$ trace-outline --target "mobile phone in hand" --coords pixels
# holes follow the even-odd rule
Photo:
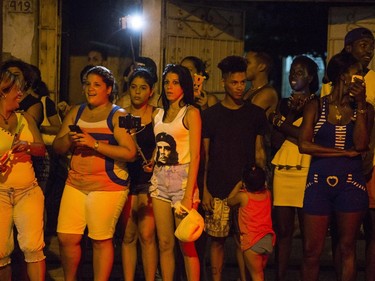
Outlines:
[[[71,125],[69,125],[69,127],[70,131],[78,133],[83,133],[83,132],[79,126],[75,124]]]
[[[352,77],[351,82],[353,83],[357,81],[356,79],[360,80],[360,81],[364,82],[363,77],[364,76],[358,75],[352,75]],[[350,96],[355,96],[351,93],[349,93]]]
[[[357,79],[363,81],[363,76],[361,75],[352,75],[352,78],[351,82],[355,82],[356,80]]]

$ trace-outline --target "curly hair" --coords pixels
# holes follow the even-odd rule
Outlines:
[[[242,72],[246,72],[247,68],[247,63],[246,59],[240,56],[228,56],[223,59],[223,60],[219,62],[218,67],[221,71],[222,73],[222,77],[223,77],[231,73]]]

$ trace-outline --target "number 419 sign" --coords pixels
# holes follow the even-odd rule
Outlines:
[[[10,13],[32,13],[33,11],[33,0],[9,0],[8,11]]]

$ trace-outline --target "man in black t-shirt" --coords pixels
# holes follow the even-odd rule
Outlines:
[[[225,96],[223,100],[202,112],[202,133],[206,157],[204,186],[202,206],[206,213],[205,218],[205,230],[211,239],[211,247],[210,252],[211,260],[212,280],[221,280],[221,274],[224,258],[224,243],[230,232],[231,227],[230,210],[226,203],[226,199],[233,188],[240,181],[243,168],[247,165],[256,164],[261,167],[265,167],[266,158],[263,141],[263,137],[267,129],[267,120],[263,109],[255,105],[243,102],[243,94],[245,89],[247,64],[245,59],[239,56],[228,56],[221,61],[218,66],[222,73],[222,82],[225,92]]]

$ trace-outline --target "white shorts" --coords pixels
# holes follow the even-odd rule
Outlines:
[[[57,232],[59,233],[76,234],[83,234],[87,225],[88,228],[88,236],[95,240],[104,240],[112,238],[115,230],[116,224],[127,198],[129,190],[128,189],[121,191],[100,191],[84,192],[66,184],[62,197],[58,219]]]

